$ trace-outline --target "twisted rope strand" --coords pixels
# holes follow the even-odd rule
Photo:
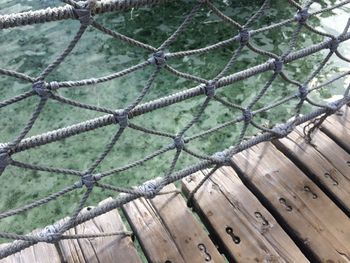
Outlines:
[[[85,190],[67,222],[52,225],[34,235],[19,235],[14,233],[0,232],[0,237],[17,240],[4,248],[0,249],[0,259],[29,247],[39,242],[49,242],[54,243],[64,239],[97,238],[118,235],[132,235],[128,231],[108,233],[67,235],[63,233],[82,223],[119,207],[140,197],[153,198],[157,195],[170,193],[161,190],[167,185],[201,170],[212,168],[189,195],[188,202],[191,203],[195,194],[210,176],[222,166],[229,165],[232,156],[259,143],[287,136],[295,126],[311,120],[315,120],[307,135],[309,138],[327,117],[350,102],[350,84],[344,93],[342,98],[326,105],[315,102],[307,96],[312,92],[325,87],[347,76],[350,72],[345,72],[315,87],[308,87],[309,83],[318,75],[332,56],[337,56],[346,63],[350,61],[337,50],[339,45],[350,38],[350,18],[345,26],[343,32],[337,36],[323,32],[310,26],[307,21],[310,17],[339,8],[350,2],[346,1],[309,13],[308,10],[314,1],[308,1],[302,6],[293,0],[288,0],[289,4],[298,10],[294,17],[254,30],[247,29],[269,9],[269,1],[265,0],[259,9],[242,25],[226,15],[208,0],[204,0],[195,4],[174,32],[157,48],[105,27],[94,20],[93,15],[163,2],[164,0],[108,1],[88,1],[83,3],[70,0],[62,0],[69,5],[62,7],[0,16],[0,29],[36,23],[66,19],[78,19],[81,24],[78,31],[63,52],[35,78],[12,70],[0,69],[0,74],[28,82],[32,85],[32,90],[0,102],[0,109],[37,94],[40,99],[28,122],[16,138],[11,142],[0,144],[0,174],[4,171],[7,165],[38,171],[78,176],[79,180],[72,185],[50,195],[17,208],[0,213],[0,219],[15,215],[45,204],[83,186]],[[128,44],[152,52],[151,57],[138,64],[106,76],[72,81],[55,81],[48,83],[43,80],[58,67],[72,51],[90,25],[100,31]],[[120,126],[110,140],[85,171],[57,168],[25,163],[13,160],[11,155],[33,148],[112,124]],[[121,77],[150,66],[155,67],[140,91],[135,94],[135,99],[124,108],[114,109],[87,104],[58,95],[57,89],[94,85]],[[221,20],[239,31],[236,35],[205,47],[177,52],[165,52],[189,27],[197,13],[205,6]],[[95,173],[96,169],[111,151],[128,128],[152,135],[169,138],[171,143],[140,159],[110,170]],[[48,101],[52,99],[79,108],[107,113],[107,115],[25,139]],[[204,102],[200,103],[194,114],[176,134],[151,129],[129,122],[133,118],[201,95],[206,95]],[[217,49],[229,46],[235,42],[239,44],[224,66],[214,78],[210,79],[180,71],[169,65],[168,61],[174,58],[204,54]],[[131,188],[116,186],[100,182],[105,177],[117,174],[141,165],[172,150],[174,155],[162,177],[144,183],[137,187]],[[239,81],[248,79],[259,74],[272,71],[272,75],[257,93],[244,107],[219,96],[216,91]],[[204,152],[193,151],[188,144],[193,140],[207,136],[239,122],[243,122],[237,140],[224,150],[210,155]],[[158,75],[162,73],[164,69],[174,76],[199,83],[197,86],[141,104],[141,102],[150,91]],[[276,54],[262,49],[253,45],[252,36],[269,30],[278,29],[287,25],[295,27],[286,49],[282,54]],[[198,125],[210,103],[213,99],[229,109],[241,112],[237,117],[190,136],[185,135],[194,125]],[[329,49],[328,54],[308,76],[305,81],[300,82],[291,78],[283,71],[283,67],[289,63],[307,57],[324,49]],[[256,122],[255,116],[275,108],[287,102],[298,99],[296,113],[290,121],[270,127],[266,127]],[[278,98],[269,104],[253,110],[273,85],[278,75],[287,83],[298,87],[298,92],[284,98]],[[269,58],[267,62],[227,75],[241,54],[245,46],[250,52]],[[122,193],[111,201],[83,213],[81,212],[95,187]],[[303,28],[319,36],[329,38],[321,42],[295,51],[300,33]],[[194,157],[201,161],[178,171],[175,170],[182,154]],[[305,101],[317,109],[303,116],[298,115]],[[250,125],[262,132],[254,137],[245,140]]]

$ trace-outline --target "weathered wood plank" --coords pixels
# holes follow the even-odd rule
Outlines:
[[[34,262],[41,263],[61,263],[61,260],[58,252],[54,244],[45,243],[41,242],[34,245],[4,259],[0,260],[1,263],[30,263]],[[9,244],[0,244],[0,248],[2,248],[8,245]],[[41,230],[36,230],[32,233],[36,233]]]
[[[138,238],[145,255],[149,262],[159,263],[170,262],[176,262],[183,263],[185,262],[172,237],[163,224],[162,220],[157,213],[149,200],[144,198],[140,198],[123,206],[123,210],[135,234]]]
[[[334,198],[350,213],[350,168],[347,162],[350,161],[350,155],[345,151],[331,139],[321,131],[316,132],[312,138],[312,146],[304,141],[302,127],[297,127],[296,130],[289,134],[287,138],[274,141],[274,145],[288,156],[302,164],[303,168],[309,171],[318,182],[331,193]]]
[[[166,225],[176,243],[177,246],[185,258],[186,262],[198,263],[210,260],[213,262],[224,262],[223,258],[202,227],[194,217],[188,208],[184,199],[179,193],[171,196],[161,195],[151,200],[153,205],[162,219],[164,224]],[[169,185],[163,189],[166,191],[172,191],[176,190],[175,185]]]
[[[224,259],[203,229],[187,207],[184,198],[178,193],[169,193],[171,194],[159,195],[150,200],[141,199],[125,205],[124,209],[129,219],[150,262],[170,262],[174,263],[181,262],[195,263],[210,262],[224,262]],[[164,188],[164,191],[171,191],[176,190],[175,186],[171,184]],[[137,212],[135,212],[134,208],[137,208]],[[147,238],[152,236],[152,240]]]
[[[322,132],[323,131],[330,137],[340,145],[347,151],[350,152],[350,141],[349,137],[350,133],[350,108],[347,106],[342,107],[342,108],[340,113],[334,114],[328,117],[323,123],[321,127]]]
[[[98,263],[101,262],[111,262],[136,263],[141,261],[130,237],[128,236],[116,235],[118,236],[91,238],[67,240],[61,240],[59,243],[64,260],[69,263],[72,262],[76,263],[85,262],[89,263],[94,262]],[[66,232],[65,234],[83,234],[104,233],[108,233],[121,231],[125,231],[126,229],[117,210],[113,210],[97,217],[73,228]],[[107,199],[100,203],[100,204],[109,200]],[[83,212],[90,208],[84,208]]]
[[[285,227],[305,245],[305,249],[320,261],[327,262],[350,262],[350,220],[319,188],[296,167],[289,159],[284,156],[270,143],[263,143],[234,156],[233,160],[247,179],[255,186],[258,193],[276,214],[286,223]]]
[[[198,191],[194,197],[194,207],[209,225],[217,238],[219,238],[231,262],[309,262],[288,235],[283,230],[269,212],[265,209],[254,195],[245,186],[231,167],[222,167],[211,176]],[[187,194],[192,191],[201,180],[207,171],[203,171],[186,178],[182,182],[184,190]],[[230,229],[233,229],[234,238],[226,232]]]

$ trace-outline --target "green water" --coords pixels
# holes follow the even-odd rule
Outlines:
[[[80,26],[77,21],[70,20],[22,27],[0,31],[0,67],[36,76],[64,49]],[[116,40],[93,29],[88,29],[72,53],[46,80],[53,81],[76,80],[107,75],[143,61],[151,55],[147,52]],[[121,33],[154,46],[159,46],[178,26],[195,1],[179,1],[169,4],[98,16],[97,21]],[[117,127],[109,126],[17,154],[12,158],[28,163],[82,170],[88,168],[111,138]],[[57,191],[75,182],[75,177],[8,167],[0,178],[0,211],[18,207]],[[60,95],[86,103],[116,109],[123,108],[135,98],[153,69],[149,67],[122,78],[92,86],[59,90]],[[23,214],[0,220],[0,231],[24,233],[34,228],[42,227],[68,215],[72,212],[83,191],[79,190],[60,198],[56,201]],[[203,47],[231,37],[238,32],[221,21],[204,7],[196,16],[189,29],[168,49],[173,52]],[[121,166],[138,159],[170,143],[168,139],[148,135],[129,129],[98,168],[98,172]],[[131,121],[143,126],[175,134],[190,121],[204,97],[198,97],[136,118]],[[76,108],[53,101],[49,101],[28,136],[35,135],[104,115],[96,112]],[[208,54],[175,59],[168,62],[176,69],[209,79],[218,74],[237,47],[235,43],[228,47],[216,50]],[[143,165],[122,173],[106,178],[105,182],[120,186],[133,186],[151,178],[164,175],[175,152],[169,152]],[[30,116],[38,98],[33,97],[0,110],[0,143],[11,141],[20,131]],[[247,105],[272,74],[268,72],[220,89],[217,94],[233,103]],[[210,154],[228,147],[236,140],[241,124],[224,128],[221,132],[191,142],[190,148]],[[227,109],[217,102],[212,102],[199,121],[186,135],[192,135],[239,116],[240,112]],[[194,82],[177,78],[163,70],[144,102],[196,86]],[[253,36],[253,43],[263,49],[280,54],[285,50],[294,27],[290,26]],[[350,9],[349,5],[334,12],[330,12],[310,21],[312,25],[331,33],[340,33],[345,25]],[[226,1],[214,1],[216,6],[241,23],[260,6],[261,1]],[[302,82],[310,71],[316,67],[326,53],[321,52],[301,61],[294,62],[284,68],[289,76]],[[4,14],[60,5],[59,1],[16,1],[0,0],[0,14]],[[258,28],[291,17],[295,10],[279,0],[273,0],[270,12],[251,27]],[[267,126],[284,121],[293,114],[294,101],[282,105],[275,109],[255,117],[256,121]],[[32,89],[28,84],[6,76],[0,76],[0,95],[3,100]],[[277,78],[270,90],[255,108],[295,93],[297,88]],[[268,59],[244,49],[243,53],[229,72],[233,73],[266,61]],[[321,82],[338,72],[348,71],[349,66],[334,58],[313,83]],[[313,100],[320,101],[341,94],[346,83],[342,80],[336,82],[327,89],[313,95]],[[324,40],[318,36],[303,30],[298,42],[298,49]],[[95,189],[87,203],[93,205],[116,193]],[[176,169],[180,169],[198,160],[182,153]],[[350,50],[350,44],[342,44],[340,50],[344,55]],[[258,131],[250,129],[247,135],[251,136]],[[324,6],[338,1],[322,1]],[[303,112],[310,111],[311,107],[305,106]],[[316,9],[321,6],[316,4],[312,6]]]

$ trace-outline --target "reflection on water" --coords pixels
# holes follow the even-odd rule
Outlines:
[[[80,26],[77,21],[69,20],[28,26],[0,31],[0,67],[14,70],[36,76],[65,48]],[[144,61],[150,56],[149,52],[125,44],[90,28],[67,59],[48,77],[48,81],[76,80],[107,75]],[[159,46],[178,26],[195,1],[186,0],[150,8],[146,7],[125,12],[97,16],[98,21],[110,28],[149,44]],[[26,162],[82,170],[88,167],[109,140],[117,127],[110,126],[16,155],[16,159]],[[67,176],[22,170],[11,167],[0,177],[0,183],[3,187],[0,192],[0,211],[19,206],[59,190],[77,180]],[[122,78],[93,86],[60,90],[61,95],[86,103],[116,109],[123,107],[132,101],[142,88],[152,69],[147,68]],[[169,49],[173,51],[187,50],[206,46],[231,37],[238,33],[204,7],[189,28]],[[126,134],[98,169],[100,171],[123,165],[146,155],[170,143],[165,139],[131,131]],[[0,222],[0,229],[20,232],[47,224],[68,214],[82,194],[78,191],[42,208],[35,209],[23,215],[9,218]],[[203,98],[199,97],[132,120],[137,124],[150,128],[175,133],[179,131],[192,117]],[[170,60],[171,65],[176,69],[209,79],[219,73],[237,46],[236,42],[230,46],[202,55]],[[29,135],[37,134],[83,121],[102,115],[95,112],[75,108],[50,101]],[[37,98],[32,98],[0,110],[0,143],[10,141],[21,129],[33,110]],[[173,153],[169,153],[143,166],[108,178],[106,182],[124,186],[132,186],[150,178],[161,176],[167,171]],[[231,85],[218,91],[218,95],[236,104],[247,105],[271,76],[268,72]],[[235,140],[241,125],[227,127],[220,132],[193,142],[191,149],[213,153],[231,145]],[[252,42],[264,50],[280,54],[285,50],[294,27],[289,26],[255,35]],[[341,34],[349,16],[350,4],[332,12],[311,19],[310,23],[318,29],[334,34]],[[195,82],[179,79],[164,71],[144,100],[147,101],[195,86]],[[199,124],[189,131],[189,135],[205,130],[236,117],[240,112],[229,110],[216,103],[211,103]],[[259,7],[260,1],[214,1],[216,5],[228,15],[242,23]],[[34,1],[0,0],[0,15],[61,5],[58,0]],[[286,65],[285,71],[291,78],[303,81],[308,73],[318,65],[328,51]],[[295,9],[286,7],[284,1],[274,0],[268,13],[251,27],[257,28],[289,18],[294,15]],[[289,102],[256,117],[256,121],[267,126],[284,121],[291,116],[296,102]],[[278,99],[296,93],[296,87],[277,79],[269,91],[255,107],[259,108]],[[24,92],[31,88],[28,84],[0,75],[0,88],[1,100]],[[230,74],[263,62],[269,58],[244,50],[238,61],[233,65]],[[334,57],[313,84],[321,83],[336,73],[350,70],[347,64]],[[314,100],[328,99],[344,92],[344,80],[339,80],[329,87],[313,95]],[[298,41],[298,48],[305,47],[324,39],[303,29]],[[97,191],[88,201],[92,204],[114,193]],[[178,169],[198,160],[183,154]],[[340,52],[346,56],[350,50],[349,42],[340,45]],[[323,1],[323,6],[338,1]],[[313,4],[312,9],[320,9],[320,4]],[[257,131],[250,129],[250,136]],[[304,112],[311,109],[306,106]]]

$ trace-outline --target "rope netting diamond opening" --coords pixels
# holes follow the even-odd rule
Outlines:
[[[268,12],[271,4],[268,0],[263,1],[260,8],[243,23],[237,22],[234,17],[229,17],[210,0],[194,1],[191,9],[176,30],[157,47],[147,44],[108,28],[96,21],[95,15],[166,2],[162,0],[104,1],[82,1],[64,0],[65,5],[60,7],[0,16],[0,30],[39,23],[68,19],[76,19],[80,26],[74,37],[58,56],[36,77],[12,70],[0,68],[0,74],[28,83],[28,91],[0,102],[0,109],[32,97],[37,97],[35,108],[21,132],[15,135],[13,140],[0,143],[0,176],[10,165],[23,169],[75,176],[77,181],[66,188],[23,206],[0,212],[0,220],[46,204],[78,189],[84,189],[84,193],[67,221],[63,224],[53,224],[36,234],[26,235],[4,232],[0,232],[0,237],[16,241],[0,249],[0,259],[20,251],[39,242],[55,243],[62,239],[99,237],[129,233],[108,233],[97,235],[64,235],[65,232],[73,227],[140,197],[150,198],[167,193],[161,190],[167,185],[180,180],[202,169],[212,169],[190,194],[189,201],[207,179],[221,166],[230,165],[232,156],[261,142],[285,137],[298,125],[314,119],[314,126],[305,132],[306,139],[311,141],[311,133],[320,126],[325,119],[350,102],[349,87],[345,91],[342,97],[328,104],[322,104],[313,100],[309,95],[347,76],[349,72],[339,74],[316,86],[311,84],[332,57],[336,56],[346,62],[350,62],[339,50],[339,46],[350,38],[349,28],[350,20],[344,26],[343,32],[338,35],[326,33],[310,25],[308,21],[314,17],[341,7],[350,3],[350,1],[340,1],[314,11],[310,11],[311,7],[317,1],[306,1],[302,3],[292,0],[285,2],[295,9],[295,15],[291,18],[253,30],[253,24]],[[144,61],[109,75],[73,81],[48,81],[48,77],[70,54],[89,28],[93,28],[125,44],[147,51],[150,55]],[[84,171],[26,163],[15,159],[15,154],[110,125],[114,125],[118,128],[94,161]],[[146,68],[151,69],[151,73],[144,84],[143,88],[127,106],[121,109],[116,109],[88,104],[60,95],[58,90],[86,87],[120,78]],[[232,35],[226,39],[210,45],[189,50],[170,52],[169,47],[189,28],[194,17],[204,9],[209,10],[223,23],[232,27]],[[126,165],[100,172],[95,171],[122,139],[122,135],[131,130],[135,130],[150,135],[167,139],[168,143],[156,151]],[[50,100],[75,107],[105,114],[101,117],[29,137],[27,136]],[[196,97],[204,98],[191,119],[175,134],[156,129],[151,129],[137,124],[132,120],[157,110],[167,110],[170,106]],[[238,48],[234,50],[223,68],[211,79],[181,71],[171,65],[171,60],[196,55],[205,54],[231,45],[238,42]],[[151,160],[169,152],[173,153],[173,157],[162,177],[145,182],[137,187],[122,187],[107,183],[103,179],[145,164]],[[257,94],[245,105],[237,105],[219,95],[217,91],[238,82],[266,72],[272,73],[265,85],[257,86]],[[223,145],[222,150],[213,154],[193,150],[190,146],[192,141],[215,133],[238,124],[242,126],[238,138],[232,145]],[[144,103],[145,96],[149,93],[157,79],[164,71],[176,77],[198,83],[195,87],[190,88]],[[253,44],[251,40],[260,33],[275,30],[282,30],[286,26],[293,26],[293,33],[287,40],[287,48],[280,54],[272,53]],[[187,133],[199,122],[209,105],[214,102],[240,113],[238,117],[193,134]],[[283,68],[290,63],[321,52],[326,54],[313,71],[303,79],[292,79]],[[294,100],[296,104],[288,121],[270,126],[256,122],[256,116],[289,102]],[[277,77],[282,78],[286,84],[295,87],[294,95],[282,97],[257,109],[256,106],[271,89]],[[111,201],[96,207],[85,213],[80,213],[95,188],[111,190],[121,194]],[[266,57],[266,62],[232,73],[231,69],[245,50]],[[323,38],[321,42],[296,50],[297,44],[302,30],[306,30]],[[197,158],[198,162],[180,170],[175,169],[180,157],[184,154]],[[302,116],[301,109],[305,104],[312,105],[316,109]],[[251,127],[261,131],[253,137],[247,138],[247,130]]]

